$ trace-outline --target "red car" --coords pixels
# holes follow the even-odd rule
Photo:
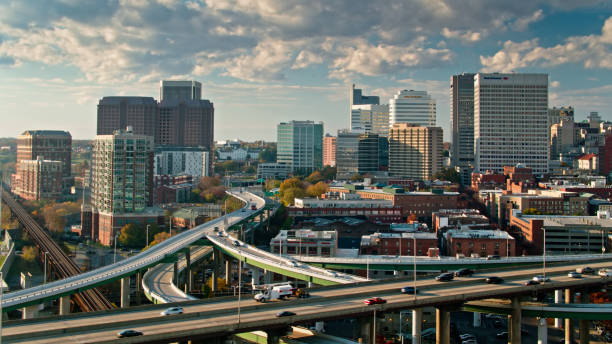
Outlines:
[[[382,304],[386,303],[386,300],[382,298],[378,297],[375,297],[362,301],[367,305]]]

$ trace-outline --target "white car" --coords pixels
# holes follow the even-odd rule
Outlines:
[[[573,278],[581,278],[582,276],[581,274],[575,271],[571,271],[568,273],[568,277]]]
[[[182,314],[183,312],[183,308],[181,307],[173,307],[169,308],[160,313],[160,315],[165,316],[171,315]]]
[[[543,275],[537,275],[532,278],[532,280],[536,281],[540,283],[546,282],[550,282],[550,278],[542,276]]]
[[[598,271],[598,275],[602,277],[612,277],[612,271],[611,271],[608,269],[601,269]]]

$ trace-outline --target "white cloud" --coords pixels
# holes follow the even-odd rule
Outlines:
[[[566,39],[564,43],[549,47],[541,47],[537,38],[519,43],[511,41],[506,41],[502,49],[492,56],[479,56],[484,71],[496,71],[505,72],[534,65],[553,66],[568,63],[582,63],[585,68],[595,68],[612,69],[612,17],[609,17],[603,25],[601,35],[573,36]]]
[[[540,8],[532,14],[528,16],[519,18],[514,21],[511,25],[512,28],[517,31],[523,31],[527,29],[530,24],[536,22],[544,18],[543,12]]]
[[[560,86],[560,82],[558,81],[551,81],[550,84],[551,87],[554,88],[558,88]]]
[[[444,26],[441,33],[445,38],[452,39],[459,39],[464,42],[477,42],[481,39],[483,35],[479,32],[475,32],[468,30],[451,30]]]
[[[312,52],[307,50],[301,50],[297,56],[294,63],[291,67],[291,69],[300,69],[305,68],[313,64],[318,64],[324,62],[323,57]]]

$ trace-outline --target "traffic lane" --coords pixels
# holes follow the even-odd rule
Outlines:
[[[392,290],[389,294],[399,293],[401,287],[412,286],[412,282],[404,281],[402,282],[393,282],[348,288],[341,288],[329,290],[311,291],[311,298],[340,297],[348,297],[352,294],[363,294],[368,293],[372,296],[378,296],[381,289]],[[37,331],[47,331],[55,329],[61,329],[72,328],[96,324],[101,321],[100,317],[91,317],[74,319],[69,321],[54,321],[22,326],[16,325],[5,325],[4,335],[32,332]],[[214,311],[221,312],[237,308],[237,301],[232,300],[201,304],[183,306],[185,313]],[[135,317],[141,318],[156,318],[164,308],[158,308],[150,311],[139,311],[120,313],[116,315],[106,315],[103,320],[105,323],[120,322],[131,320]],[[516,284],[520,284],[542,270],[540,269],[530,269],[530,270],[499,273],[494,275],[506,278],[516,278]],[[417,280],[417,287],[434,290],[457,283],[454,282],[436,282],[429,279]],[[575,266],[557,267],[547,270],[547,274],[555,277],[555,282],[563,273],[584,265],[580,264]],[[462,281],[478,283],[486,277],[494,274],[477,274],[475,277],[465,277],[456,279]],[[253,306],[259,304],[251,298],[242,299],[242,306]],[[610,266],[610,263],[590,264],[595,268]],[[471,289],[475,284],[471,284],[465,287]],[[426,290],[420,290],[421,295]],[[457,289],[460,285],[453,285]]]
[[[373,311],[375,309],[383,311],[387,308],[393,308],[393,303],[411,301],[412,297],[395,293],[377,295],[387,299],[388,305],[370,306],[363,305],[363,299],[358,297],[348,300],[329,300],[321,299],[319,303],[305,304],[275,303],[273,309],[243,310],[241,321],[246,322],[252,314],[259,320],[272,318],[278,312],[284,310],[294,311],[299,315],[315,315],[318,319],[323,310],[330,312],[337,310],[349,311],[349,315]],[[173,322],[169,325],[165,322],[140,326],[137,329],[149,334],[164,333],[169,333],[173,331],[190,330],[201,328],[212,328],[220,322],[225,325],[237,322],[237,316],[234,311],[232,314],[214,317],[214,314],[203,315],[195,319],[182,320],[175,318]],[[471,286],[454,287],[452,283],[445,284],[446,288],[438,290],[432,290],[425,294],[417,296],[419,300],[441,297],[466,293],[473,293],[481,291],[498,291],[502,292],[506,289],[522,285],[518,282],[511,282],[494,285],[484,284],[475,288]],[[115,327],[106,331],[112,335],[126,327],[121,325],[121,327]],[[70,341],[80,339],[79,334],[70,337]],[[200,322],[199,327],[191,327],[194,322]],[[561,281],[572,280],[568,276],[561,279]],[[201,323],[201,319],[206,319],[206,327]],[[170,332],[164,332],[167,325]],[[594,279],[599,277],[586,277]],[[170,316],[169,320],[173,320]]]

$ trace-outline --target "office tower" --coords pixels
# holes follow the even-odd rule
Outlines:
[[[153,137],[135,134],[129,126],[126,130],[118,130],[110,135],[96,135],[93,146],[91,198],[93,217],[92,233],[93,239],[105,245],[113,244],[114,237],[123,225],[133,222],[137,223],[156,222],[159,216],[163,216],[163,212],[147,210],[152,203],[153,153]]]
[[[177,81],[162,80],[160,83],[160,101],[169,100],[201,100],[201,83],[196,81]]]
[[[474,74],[470,73],[464,73],[459,75],[455,75],[451,76],[450,95],[451,123],[451,162],[453,166],[459,169],[462,185],[470,185],[471,173],[473,169],[474,145]]]
[[[323,167],[322,166],[323,122],[316,124],[312,121],[291,121],[278,124],[277,129],[277,162],[290,166],[292,172],[305,175]]]
[[[71,175],[71,168],[72,138],[70,133],[66,131],[44,130],[29,130],[22,133],[17,139],[17,154],[16,169],[18,169],[21,160],[37,160],[40,155],[45,160],[62,161],[62,173],[64,178],[69,178]]]
[[[40,155],[34,160],[22,160],[20,161],[13,179],[13,193],[26,200],[41,200],[45,199],[50,200],[61,197],[62,193],[64,161],[45,160]]]
[[[156,122],[158,110],[156,100],[151,97],[112,96],[110,97],[104,97],[99,101],[97,109],[97,135],[111,135],[115,130],[124,129],[128,126],[132,127],[135,134],[154,137],[156,132]]]
[[[407,178],[418,180],[433,180],[433,176],[437,173],[442,170],[443,150],[443,135],[442,128],[438,127],[425,127],[407,123],[396,123],[390,128],[389,139],[389,172],[391,176]]]
[[[574,121],[574,108],[571,106],[567,107],[558,107],[560,108],[555,107],[548,109],[549,127],[555,124],[559,124],[563,120],[569,120]]]
[[[378,105],[380,100],[378,96],[366,96],[362,95],[362,90],[360,89],[356,89],[354,84],[353,84],[349,95],[350,97],[350,101],[349,105],[351,106],[356,105],[362,105],[369,104]]]
[[[206,147],[213,154],[212,150],[214,142],[214,108],[212,103],[207,100],[181,100],[173,99],[159,102],[159,113],[155,143],[159,145],[183,146],[196,147]]]
[[[589,125],[590,128],[594,128],[599,129],[601,121],[601,117],[599,116],[598,112],[590,112],[587,118]]]
[[[389,105],[385,104],[381,105],[369,104],[363,105],[352,105],[351,112],[351,130],[356,131],[362,131],[369,132],[387,137],[389,128]]]
[[[380,136],[379,134],[378,141],[378,150],[379,162],[379,166],[378,170],[381,171],[388,171],[389,163],[389,140],[387,136]]]
[[[516,165],[520,163],[533,169],[534,174],[543,174],[548,172],[549,143],[548,110],[548,75],[521,73],[512,74],[486,73],[479,73],[475,75],[474,88],[474,138],[475,170],[482,172],[490,170],[497,172],[502,172],[504,166]]]
[[[425,126],[435,126],[436,120],[436,102],[425,91],[401,90],[389,101],[389,122],[390,126],[396,123],[408,123]]]
[[[323,166],[332,166],[332,167],[336,165],[336,137],[326,134],[323,140]]]
[[[364,175],[368,173],[373,173],[378,171],[379,167],[379,136],[371,133],[359,133],[346,130],[338,131],[336,150],[337,179],[347,179],[356,174]]]
[[[184,147],[162,146],[155,147],[154,168],[154,175],[187,175],[192,176],[195,182],[205,176],[209,176],[209,164],[210,154],[206,149],[198,147]]]

